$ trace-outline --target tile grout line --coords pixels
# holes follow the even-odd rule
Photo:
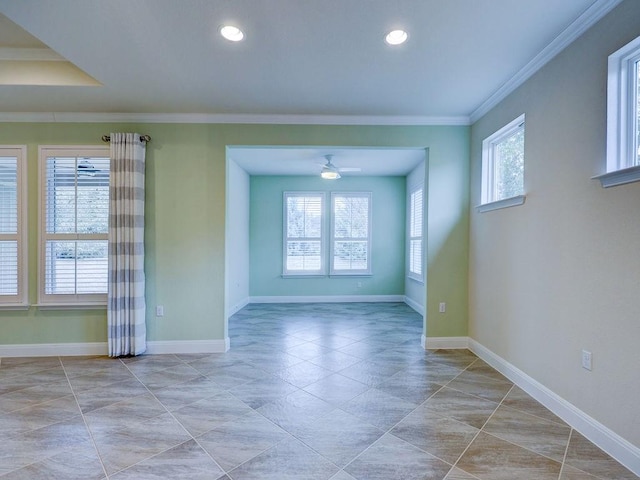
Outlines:
[[[412,410],[404,416],[387,430],[380,430],[384,432],[380,437],[352,459],[350,462],[341,469],[342,470],[354,462],[372,447],[380,441],[384,436],[388,434],[393,436],[393,437],[398,439],[439,460],[449,465],[451,465],[450,463],[436,456],[429,452],[427,452],[412,444],[392,434],[391,430],[401,423],[405,419],[419,408],[431,398],[445,387],[444,385],[441,385],[439,389],[434,392],[421,403],[419,404]],[[367,392],[366,391],[354,397],[355,398]],[[370,386],[369,390],[376,387],[374,386]],[[462,372],[460,372],[455,378]],[[344,411],[348,414],[349,412]],[[359,419],[360,417],[355,416]],[[343,411],[341,408],[337,407]]]
[[[143,386],[147,391],[164,409],[196,443],[216,465],[223,473],[222,477],[227,474],[226,470],[221,467],[218,463],[198,441],[191,433],[155,395],[141,379],[130,369],[128,367],[126,363],[122,362],[125,367]],[[117,473],[124,471],[143,462],[162,454],[186,442],[181,442],[153,455],[141,460],[118,471]],[[202,375],[202,373],[177,356],[173,355],[183,364],[188,365]],[[166,370],[165,368],[160,370]],[[185,383],[184,381],[179,383]]]
[[[535,451],[525,446],[520,445],[509,440],[496,435],[486,431],[484,429],[496,412],[502,406],[509,408],[507,405],[503,405],[503,401],[516,386],[515,383],[512,388],[507,393],[498,405],[494,411],[485,422],[476,436],[476,437],[482,432],[492,437],[505,442],[534,454],[561,465],[560,473],[564,464],[564,457],[561,462],[555,459],[541,453]],[[468,448],[475,439],[475,436],[474,438],[466,449],[456,462],[457,463],[464,454]],[[571,430],[569,439],[573,430],[572,428]],[[566,448],[568,449],[568,439]],[[566,456],[566,449],[565,454]]]
[[[105,480],[109,480],[109,475],[107,471],[102,457],[95,441],[94,435],[89,426],[83,411],[78,400],[75,390],[72,385],[70,381],[69,377],[61,357],[58,357],[59,360],[73,396],[90,439],[99,460],[105,476]]]
[[[558,478],[558,480],[561,480],[562,478],[563,473],[567,456],[569,447],[573,433],[574,429],[572,427],[569,436],[567,440],[567,445],[566,445],[562,463]]]
[[[456,461],[453,466],[455,468],[459,468],[457,466],[460,460],[465,454],[473,443],[482,432],[484,428],[491,419],[495,414],[498,409],[502,404],[504,400],[514,387],[516,385],[513,385],[498,404],[494,410],[483,424],[476,434],[463,451],[458,457]]]
[[[475,358],[477,359],[473,361],[447,382],[436,393],[435,391],[434,395],[445,388],[449,388],[450,389],[479,399],[486,400],[485,398],[475,395],[460,391],[454,388],[447,386],[471,367],[480,358]],[[501,403],[497,405],[497,406],[491,415],[487,419],[483,425],[474,436],[467,445],[463,451],[456,460],[453,464],[446,462],[447,464],[452,465],[445,477],[450,473],[455,468],[458,462],[466,452],[470,446],[480,433],[486,424],[493,415],[497,410]],[[435,412],[434,413],[442,418],[446,418],[454,421],[458,421],[452,418],[443,416]],[[513,387],[512,386],[502,399],[504,400]],[[475,475],[469,474],[476,478],[478,478]],[[469,425],[463,422],[459,422],[467,425]],[[429,400],[427,399],[423,404]]]
[[[559,480],[562,480],[562,475],[564,472],[564,466],[572,466],[566,464],[566,461],[568,454],[570,443],[576,431],[574,428],[571,428],[571,432],[567,441],[567,445],[565,451],[559,476]],[[583,470],[576,467],[572,467],[579,471],[591,476],[599,480],[604,480],[600,476],[593,473],[588,473]]]
[[[387,433],[388,433],[369,423],[362,420],[366,424],[378,429],[384,433],[370,445],[361,452],[348,463],[342,467],[341,467],[336,464],[331,460],[318,451],[312,446],[308,444],[303,440],[294,434],[295,433],[290,432],[274,422],[256,409],[252,409],[259,414],[268,421],[275,426],[283,431],[293,439],[301,443],[312,451],[318,455],[323,459],[338,469],[338,472],[336,474],[340,472],[345,470],[343,469],[351,463],[376,443]],[[295,385],[291,384],[299,390],[283,397],[285,398],[294,393],[301,391],[310,395],[334,407],[331,411],[328,412],[324,415],[322,415],[315,420],[318,421],[334,412],[334,411],[339,410],[350,415],[354,414],[344,411],[340,406],[336,406],[317,396],[312,393],[308,392],[302,387],[298,387]],[[236,469],[250,461],[265,452],[274,448],[278,445],[287,440],[283,439],[270,447],[262,451],[262,452],[255,456],[238,465],[231,470],[232,471]],[[337,372],[332,371],[331,375],[339,375],[350,380],[357,381],[355,382],[362,383],[350,378],[343,375],[340,375],[339,371]],[[361,384],[368,387],[367,391],[375,387],[365,384]],[[321,354],[312,358],[318,358],[324,354]],[[340,351],[335,349],[329,349],[332,351]],[[358,362],[356,364],[366,360],[362,359]],[[311,363],[310,360],[302,360]],[[317,382],[311,382],[308,386]],[[306,342],[309,343],[314,343],[314,345],[319,345],[312,342]],[[355,396],[354,399],[363,393]],[[360,419],[361,418],[354,415],[356,418]],[[233,394],[229,392],[229,393],[236,398]],[[321,347],[328,348],[321,345]],[[285,350],[284,353],[288,353]],[[231,476],[229,472],[227,474]],[[359,358],[358,356],[354,358]],[[319,382],[322,378],[318,380]],[[332,477],[336,475],[334,474]]]
[[[249,406],[252,410],[273,425],[287,434],[290,438],[280,440],[273,445],[260,452],[260,453],[236,466],[228,472],[226,472],[232,479],[231,474],[232,471],[249,462],[258,456],[276,447],[285,441],[293,439],[301,443],[306,447],[337,468],[339,473],[343,469],[298,437],[273,421],[254,408]],[[281,380],[296,388],[297,390],[288,394],[281,398],[281,400],[295,393],[303,392],[316,398],[332,406],[329,402],[305,390],[304,387],[299,387],[290,383],[283,379]],[[335,407],[324,415],[321,415],[316,421],[320,420],[336,410],[344,411],[338,407]],[[243,403],[242,400],[229,391],[226,392]],[[269,402],[261,406],[268,405],[275,402]],[[311,382],[308,386],[317,382]],[[337,374],[337,372],[333,372],[332,374]],[[226,423],[230,423],[233,421],[225,422]],[[322,378],[318,380],[319,382]]]
[[[500,407],[503,407],[514,410],[523,415],[530,415],[536,418],[563,426],[570,429],[569,440],[574,429],[567,425],[562,425],[528,413],[516,408],[511,407],[505,404],[504,401],[511,392],[518,386],[514,384],[504,396],[494,411],[482,426],[480,430],[486,434],[505,442],[528,451],[529,452],[557,463],[561,464],[561,470],[564,463],[564,459],[560,462],[557,460],[541,453],[535,451],[530,448],[518,444],[494,434],[491,433],[484,430],[485,427]],[[568,449],[568,439],[566,448]],[[566,455],[566,450],[565,451],[565,457]]]
[[[38,403],[28,406],[7,412],[3,412],[2,415],[10,415],[27,409],[52,403],[59,399],[65,397],[59,397],[44,402]],[[10,471],[5,474],[0,475],[0,476],[4,476],[7,474],[13,473],[33,465],[36,465],[42,461],[47,460],[52,457],[45,457],[44,459],[40,460],[33,461]],[[44,428],[60,423],[65,420],[60,420],[45,426],[30,430],[27,432],[19,432],[12,435],[18,436],[18,435],[22,436],[26,433],[37,431]],[[63,374],[65,371],[61,361],[60,357],[54,357],[58,359],[59,365],[63,370]],[[34,373],[39,373],[46,370],[52,370],[58,367],[56,367],[39,370]],[[32,388],[34,386],[30,386],[16,391]],[[73,396],[73,390],[69,384],[69,386]],[[65,372],[65,377],[68,384],[68,379]],[[13,375],[17,377],[21,375]],[[13,393],[12,391],[7,393]],[[43,385],[47,385],[46,383]],[[77,406],[77,399],[76,404]],[[75,401],[75,395],[74,398]]]
[[[450,466],[451,464],[436,456],[419,448],[412,444],[402,439],[397,437],[390,432],[394,428],[406,418],[414,412],[430,398],[443,389],[445,385],[440,385],[440,388],[427,397],[426,399],[405,415],[397,422],[386,430],[379,429],[384,433],[381,436],[369,445],[361,452],[357,455],[342,468],[338,467],[335,463],[332,462],[303,441],[296,437],[296,436],[285,430],[289,434],[294,438],[299,441],[335,466],[341,471],[345,471],[346,472],[345,468],[355,461],[372,447],[378,443],[385,435],[389,434],[406,444],[418,449],[426,454],[443,462]],[[464,369],[447,382],[448,383],[450,382],[466,370],[471,364],[475,363],[476,359]],[[340,371],[333,373],[357,382],[359,381],[340,374]],[[344,410],[339,406],[338,406],[332,411],[339,410],[348,414],[353,415],[348,412]],[[367,391],[372,389],[376,389],[375,385],[362,384],[369,387]],[[365,358],[355,364],[361,363],[364,361],[372,362],[370,358]],[[396,374],[406,370],[408,368],[401,368]],[[357,416],[355,417],[370,425],[369,423]],[[312,394],[310,394],[317,398],[324,401],[323,399]],[[356,396],[353,398],[355,398],[367,392],[366,391]],[[306,392],[303,388],[299,390],[302,390]],[[373,427],[378,428],[374,424]],[[335,351],[340,351],[336,349]],[[439,385],[436,381],[435,383]],[[326,414],[329,415],[330,412]],[[312,343],[316,342],[309,342]]]
[[[312,447],[296,436],[264,415],[256,409],[249,406],[252,410],[254,412],[288,435],[290,438],[283,439],[270,446],[251,458],[233,467],[232,469],[225,473],[233,480],[231,473],[234,470],[249,462],[258,456],[276,447],[284,442],[292,439],[298,441],[328,462],[335,466],[339,471],[343,470],[341,468]],[[302,391],[317,398],[320,398],[312,394],[303,390],[303,388],[293,386],[299,390],[283,397],[285,398],[290,395],[297,392]],[[243,401],[228,391],[228,393],[241,402]],[[337,407],[326,414],[327,415],[337,409]],[[231,420],[222,425],[235,421]],[[244,415],[250,415],[248,413]],[[322,418],[322,415],[318,420]],[[268,405],[269,403],[263,405]]]
[[[418,408],[423,402],[422,403],[418,405],[406,415],[398,422],[394,425],[390,427],[387,431],[381,430],[383,433],[380,437],[361,452],[357,455],[352,460],[342,467],[340,467],[320,453],[316,451],[313,447],[309,445],[299,438],[290,432],[289,432],[278,425],[274,423],[268,418],[261,414],[261,412],[260,412],[255,411],[260,414],[270,422],[277,426],[279,428],[280,428],[293,438],[298,441],[299,441],[303,444],[308,448],[310,449],[337,468],[338,468],[338,472],[342,471],[346,472],[345,468],[362,455],[370,448],[377,443],[382,438],[388,433],[390,434],[390,430],[393,428],[405,418]],[[339,410],[346,413],[350,415],[353,415],[344,410],[339,406],[335,406],[335,407],[332,411],[327,413],[326,416],[327,416],[332,412],[336,410]],[[332,373],[357,382],[362,383],[363,382],[358,382],[358,380],[352,379],[343,375],[340,374],[340,371],[336,372],[332,371]],[[303,391],[323,401],[325,401],[325,400],[309,392],[305,391],[303,386],[303,388],[299,388],[299,391]],[[362,384],[368,387],[367,391],[373,388],[375,388],[375,386],[368,385],[366,384]],[[355,363],[357,364],[360,363],[364,361],[370,361],[368,358],[366,359],[360,359],[360,361]],[[442,385],[440,389],[439,389],[428,397],[429,398],[442,389]],[[412,445],[407,442],[402,440],[402,439],[398,439],[410,445]],[[360,394],[355,396],[354,398],[356,398],[360,395],[362,395],[362,393]],[[306,342],[309,343],[313,343],[318,346],[315,342]],[[333,349],[333,351],[339,351],[339,349]],[[367,422],[361,419],[364,422],[370,425],[369,422]],[[322,355],[317,355],[319,356],[314,357],[312,358],[317,358]],[[373,425],[371,425],[375,428],[380,428]],[[274,448],[277,444],[269,448]],[[352,343],[358,343],[358,341],[356,341]],[[402,371],[405,369],[401,369],[398,371]],[[322,416],[317,420],[319,420],[324,416]],[[432,455],[427,452],[424,452],[430,455]],[[244,463],[242,464],[246,463],[251,460],[251,459]],[[335,405],[331,404],[329,405],[333,406]],[[241,465],[238,466],[234,468],[237,468]],[[356,416],[355,416],[357,418],[361,418]],[[433,456],[435,457],[433,458],[439,458],[437,457]],[[320,346],[325,347],[322,345],[320,345]],[[357,358],[361,358],[359,357],[354,357]],[[341,352],[339,353],[343,353],[345,352]],[[278,444],[280,443],[282,442],[278,442]],[[416,448],[418,447],[413,446]],[[347,368],[349,367],[344,367]],[[311,382],[314,383],[316,382]]]
[[[441,386],[440,388],[427,397],[424,401],[419,404],[405,415],[401,419],[386,430],[380,429],[383,433],[380,437],[369,445],[361,452],[357,455],[348,463],[343,467],[339,469],[343,472],[346,467],[355,461],[372,447],[380,441],[384,436],[388,434],[409,445],[416,448],[424,453],[445,463],[448,465],[452,465],[450,463],[431,453],[423,450],[416,446],[392,434],[391,430],[401,423],[405,419],[419,408],[425,403],[432,397],[443,389],[446,385],[441,385],[436,382],[433,382]],[[356,398],[362,395],[368,391],[372,389],[376,389],[377,385],[362,384],[368,386],[368,390],[352,398]],[[461,374],[471,365],[478,359],[476,359],[456,375],[452,379],[447,382],[447,384],[456,378]],[[353,415],[339,406],[335,409],[337,409],[346,413],[350,415]],[[333,373],[355,381],[355,380],[340,374],[340,372],[335,372]],[[370,425],[370,423],[361,418],[356,415],[354,415],[357,418]],[[396,374],[404,371],[408,368],[401,368]],[[361,361],[367,361],[371,362],[371,359],[364,359]],[[372,424],[372,426],[379,429],[380,428]],[[319,397],[315,398],[325,401]],[[396,397],[401,400],[406,401],[406,400]],[[309,446],[305,443],[309,448],[313,448]],[[315,452],[321,455],[322,456],[319,452]],[[392,396],[394,395],[388,394]]]

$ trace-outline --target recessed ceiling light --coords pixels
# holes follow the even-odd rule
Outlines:
[[[237,27],[230,25],[225,25],[220,28],[220,34],[226,39],[230,41],[236,42],[241,41],[244,37],[243,32]]]
[[[388,44],[393,45],[399,45],[403,43],[407,40],[408,36],[407,32],[403,30],[393,30],[386,35],[385,40]]]

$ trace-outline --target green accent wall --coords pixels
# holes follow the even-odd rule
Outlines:
[[[405,271],[405,204],[406,186],[405,177],[344,177],[335,181],[324,180],[319,177],[283,176],[251,176],[250,225],[250,296],[382,295],[403,295]],[[372,275],[364,277],[344,276],[300,278],[283,278],[283,195],[284,191],[326,191],[325,213],[330,210],[331,192],[371,192],[372,233],[371,242]],[[329,215],[324,222],[327,238],[326,261],[329,259],[330,230]]]
[[[468,188],[469,184],[469,126],[327,126],[297,125],[86,123],[1,123],[0,128],[0,145],[28,145],[29,301],[35,305],[37,286],[37,153],[38,145],[101,144],[101,135],[115,131],[133,131],[151,135],[152,139],[147,148],[145,260],[148,340],[155,341],[224,339],[225,211],[225,181],[226,145],[294,146],[417,147],[430,149],[428,170],[427,271],[427,312],[429,337],[467,335]],[[43,311],[32,306],[27,312],[0,311],[0,344],[65,343],[106,342],[106,311],[100,310]],[[164,305],[165,317],[154,317],[156,304]],[[439,301],[447,301],[447,314],[437,314]]]

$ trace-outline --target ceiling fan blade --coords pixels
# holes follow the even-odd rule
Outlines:
[[[362,169],[359,167],[341,167],[343,168],[338,168],[338,171],[341,172],[360,172]]]

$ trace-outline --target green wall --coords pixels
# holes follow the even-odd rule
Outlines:
[[[430,336],[467,335],[468,190],[469,178],[469,127],[457,126],[333,126],[208,124],[2,123],[0,127],[0,145],[28,145],[29,219],[29,301],[36,303],[37,260],[37,145],[101,144],[101,135],[114,131],[133,131],[151,135],[153,141],[147,146],[146,251],[148,341],[224,339],[225,175],[226,145],[409,147],[429,147],[427,247],[427,312]],[[106,314],[103,310],[43,311],[33,306],[28,312],[0,311],[0,344],[20,344],[106,341]],[[165,316],[156,319],[154,307],[157,303],[165,306]],[[437,314],[438,301],[448,301],[447,314]]]
[[[405,202],[406,187],[405,177],[344,177],[336,181],[327,181],[319,177],[281,176],[251,176],[250,223],[250,296],[306,296],[329,295],[404,295],[405,256]],[[325,191],[328,208],[330,201],[330,192],[356,191],[372,193],[372,232],[371,243],[372,275],[368,277],[341,277],[282,278],[283,260],[283,196],[284,191]],[[328,215],[324,226],[328,239],[331,232]]]

